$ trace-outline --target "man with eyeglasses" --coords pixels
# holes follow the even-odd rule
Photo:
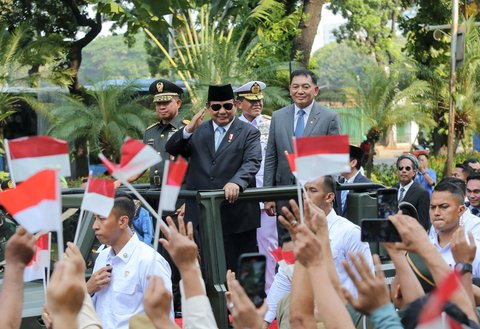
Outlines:
[[[261,81],[250,81],[234,90],[237,96],[236,104],[242,113],[239,117],[239,119],[251,125],[260,131],[260,140],[262,152],[262,161],[260,169],[256,176],[256,187],[263,187],[263,178],[265,157],[271,118],[262,114],[264,97],[263,92],[267,85]],[[257,230],[257,240],[259,252],[266,256],[267,261],[266,266],[265,291],[267,294],[275,276],[276,262],[268,248],[275,249],[278,247],[278,238],[276,224],[276,218],[267,214],[262,203],[260,203],[261,213],[261,226]]]
[[[402,155],[398,158],[396,163],[397,169],[397,175],[399,179],[399,183],[393,186],[393,187],[398,189],[398,201],[399,203],[403,201],[411,203],[417,210],[419,216],[418,220],[423,227],[427,230],[430,228],[429,208],[430,202],[430,198],[429,194],[422,185],[414,181],[415,176],[418,170],[418,160],[414,155],[406,153]]]
[[[236,118],[233,88],[230,84],[209,86],[206,108],[199,111],[187,126],[176,132],[166,144],[166,151],[174,156],[181,155],[189,160],[189,168],[186,178],[186,190],[205,190],[224,189],[225,199],[220,208],[224,240],[227,268],[236,271],[239,254],[257,251],[256,240],[256,230],[260,225],[260,211],[258,203],[237,200],[239,193],[248,187],[255,187],[255,176],[260,168],[262,157],[260,141],[260,132],[254,127]],[[199,229],[199,219],[198,206],[194,200],[187,200],[186,205],[185,220],[192,221],[195,228]],[[203,122],[205,111],[209,113],[211,120]]]

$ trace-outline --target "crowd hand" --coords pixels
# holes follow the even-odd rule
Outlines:
[[[193,239],[193,225],[189,221],[185,227],[183,215],[178,215],[177,219],[178,221],[178,230],[171,217],[165,218],[170,229],[168,233],[165,227],[161,226],[161,230],[165,237],[160,239],[162,245],[170,255],[175,264],[181,272],[189,269],[193,267],[198,267],[198,248]]]
[[[271,216],[275,216],[276,214],[276,202],[274,201],[268,201],[264,203],[264,208],[267,214],[267,215]]]
[[[43,308],[43,312],[41,316],[42,320],[44,324],[47,329],[52,329],[53,327],[53,323],[47,305],[44,305]]]
[[[22,227],[19,227],[14,235],[8,240],[5,253],[5,261],[8,266],[18,266],[25,267],[31,260],[34,254],[36,246],[36,239]]]
[[[292,238],[292,242],[296,240],[296,236],[300,222],[300,213],[299,208],[295,200],[291,199],[289,203],[292,209],[292,212],[286,207],[282,207],[283,215],[278,216],[278,219],[281,223],[289,232]]]
[[[227,182],[223,188],[225,195],[225,199],[230,203],[234,203],[238,198],[240,190],[240,187],[236,184],[231,182]]]
[[[319,238],[328,240],[328,225],[326,215],[324,211],[319,207],[313,203],[310,199],[306,198],[304,201],[304,209],[305,223]]]
[[[101,290],[105,287],[109,285],[111,280],[111,273],[109,272],[113,268],[109,265],[103,267],[94,273],[92,275],[88,281],[87,282],[87,290],[90,295],[91,295]]]
[[[195,114],[191,120],[185,128],[186,132],[189,133],[193,133],[202,123],[204,118],[205,112],[205,108],[203,108]]]
[[[172,296],[169,291],[165,288],[164,283],[161,277],[152,275],[148,277],[148,285],[144,297],[144,306],[145,312],[156,328],[179,328],[172,323],[169,317],[172,300]]]
[[[227,282],[229,290],[227,301],[227,306],[232,316],[233,327],[236,329],[262,329],[264,325],[264,321],[263,319],[268,307],[267,303],[265,301],[261,307],[257,309],[237,280],[235,278],[235,274],[228,269],[227,276]]]
[[[122,183],[121,181],[117,179],[117,180],[114,181],[114,187],[115,189],[119,188],[122,184]]]
[[[61,261],[56,264],[47,289],[47,307],[53,319],[53,323],[57,323],[57,318],[76,319],[76,318],[82,307],[85,296],[83,280],[79,280],[79,275],[83,276],[83,272],[79,273],[75,262]]]
[[[398,257],[404,257],[405,255],[405,251],[404,251],[395,247],[395,243],[389,242],[380,243],[382,244],[382,245],[386,250],[388,254],[392,259]]]
[[[402,242],[395,242],[395,248],[420,254],[424,251],[429,249],[432,245],[425,230],[418,222],[415,218],[405,215],[403,215],[400,210],[399,213],[395,215],[389,217],[395,227],[401,236]]]
[[[83,279],[84,277],[84,273],[86,269],[86,265],[83,257],[79,249],[75,244],[71,242],[67,242],[67,247],[64,254],[64,260],[73,264],[76,269],[76,271]]]
[[[295,257],[301,264],[307,268],[318,266],[321,266],[323,262],[323,255],[322,250],[321,243],[319,239],[306,225],[300,224],[297,231],[296,236],[295,246],[294,247]]]
[[[389,303],[390,302],[388,289],[385,284],[385,280],[381,265],[380,259],[377,254],[373,256],[375,267],[375,276],[371,271],[369,266],[362,254],[358,253],[356,257],[350,253],[349,256],[356,270],[357,276],[349,264],[344,259],[343,265],[348,275],[356,287],[358,292],[358,298],[354,298],[352,294],[346,289],[342,287],[342,292],[349,303],[358,311],[368,315],[380,307]]]
[[[184,203],[176,210],[176,214],[179,216],[182,216],[182,218],[185,214],[185,203]]]
[[[451,248],[454,259],[456,263],[462,262],[472,264],[476,254],[476,246],[474,238],[472,232],[468,232],[469,241],[467,241],[464,228],[460,226],[453,235],[451,242]]]

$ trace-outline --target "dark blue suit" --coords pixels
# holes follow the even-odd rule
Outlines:
[[[345,217],[347,213],[347,207],[343,208],[342,209],[341,198],[341,191],[337,191],[335,195],[336,202],[337,206],[335,210],[337,214],[343,217]],[[353,182],[354,183],[372,183],[372,181],[360,173],[358,173]]]
[[[260,167],[262,159],[260,140],[260,132],[250,125],[236,118],[226,133],[216,152],[214,147],[215,139],[212,121],[208,121],[199,126],[188,140],[183,139],[183,128],[176,132],[169,140],[165,146],[168,153],[175,156],[180,154],[189,160],[189,166],[186,178],[186,190],[209,190],[222,189],[226,183],[231,182],[239,185],[241,192],[248,187],[255,187],[255,176]],[[226,202],[222,203],[220,210],[221,214],[227,263],[228,268],[235,269],[238,259],[238,255],[244,252],[253,252],[256,247],[256,230],[260,225],[260,211],[258,202],[235,201],[232,205]],[[198,206],[194,200],[189,200],[186,204],[185,220],[192,221],[195,227],[199,227],[199,215]],[[245,236],[246,231],[253,235],[253,241],[246,241],[239,243],[235,241],[235,237]]]

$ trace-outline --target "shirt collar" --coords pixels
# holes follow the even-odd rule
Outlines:
[[[255,127],[258,128],[259,123],[262,121],[262,115],[260,115],[256,117],[251,121],[250,121],[245,117],[243,113],[239,116],[239,118],[240,120],[250,124]]]
[[[228,131],[233,123],[235,119],[235,116],[232,121],[226,125],[222,127],[226,130],[224,131]],[[212,120],[213,128],[214,133],[219,126],[220,125],[218,125]]]
[[[414,181],[413,179],[410,183],[405,186],[401,186],[403,185],[399,184],[399,190],[403,187],[405,191],[405,193],[407,192],[409,188],[413,185]]]
[[[305,112],[307,118],[309,116],[315,102],[315,100],[313,100],[311,104],[304,108],[303,109]],[[294,103],[295,115],[296,117],[300,108],[295,104]]]
[[[326,217],[327,221],[328,228],[330,231],[331,226],[333,225],[337,218],[337,215],[334,209],[332,208]]]
[[[108,263],[108,259],[112,259],[116,257],[121,260],[125,263],[128,263],[129,260],[133,254],[135,250],[136,246],[140,241],[135,233],[132,236],[122,249],[121,249],[119,253],[115,255],[113,248],[111,248],[110,252],[107,258]]]
[[[356,174],[349,179],[346,180],[346,183],[353,183],[355,179],[358,175],[360,172],[361,171],[357,171]]]

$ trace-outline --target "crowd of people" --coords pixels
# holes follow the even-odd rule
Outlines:
[[[458,272],[461,284],[445,305],[440,305],[449,320],[471,328],[479,328],[476,308],[480,303],[480,262],[476,247],[480,239],[480,163],[473,158],[457,165],[452,175],[438,182],[435,172],[428,167],[428,152],[423,150],[401,155],[396,162],[398,182],[394,187],[398,203],[407,203],[415,209],[413,217],[399,212],[389,217],[401,237],[401,242],[382,244],[396,271],[395,278],[386,281],[379,255],[372,255],[369,243],[361,241],[361,228],[349,219],[349,184],[372,182],[362,174],[363,149],[350,145],[349,171],[335,176],[321,176],[304,184],[303,200],[251,202],[238,199],[241,192],[250,187],[268,187],[292,185],[296,183],[284,152],[293,153],[292,137],[341,134],[338,114],[314,102],[318,92],[316,77],[310,70],[292,71],[289,89],[293,104],[274,112],[271,118],[262,114],[265,84],[260,81],[249,81],[235,90],[229,85],[209,86],[207,104],[188,121],[179,119],[182,89],[166,79],[156,80],[150,87],[159,121],[145,130],[144,142],[157,150],[164,159],[181,155],[190,162],[184,186],[187,190],[222,189],[226,198],[220,207],[226,266],[226,303],[234,329],[266,329],[276,320],[279,328],[355,328],[364,314],[368,317],[375,328],[415,328],[432,290],[446,279],[454,269]],[[210,302],[206,295],[204,257],[199,233],[201,229],[198,205],[195,200],[187,200],[175,216],[166,217],[169,229],[162,227],[161,249],[152,249],[153,225],[148,213],[129,195],[117,189],[112,210],[108,217],[95,215],[92,227],[96,237],[106,248],[99,252],[90,278],[85,281],[85,262],[76,245],[68,243],[63,259],[57,263],[50,280],[42,318],[48,328],[179,328],[176,315],[181,313],[183,328],[218,328]],[[35,237],[20,227],[7,243],[5,272],[0,297],[0,328],[20,328],[23,300],[23,272],[35,250]],[[267,258],[265,285],[266,298],[262,306],[256,307],[237,279],[239,255],[260,251]],[[150,169],[151,188],[161,188],[164,166],[160,164]],[[278,263],[270,251],[279,247],[285,255],[294,254],[294,263]]]

